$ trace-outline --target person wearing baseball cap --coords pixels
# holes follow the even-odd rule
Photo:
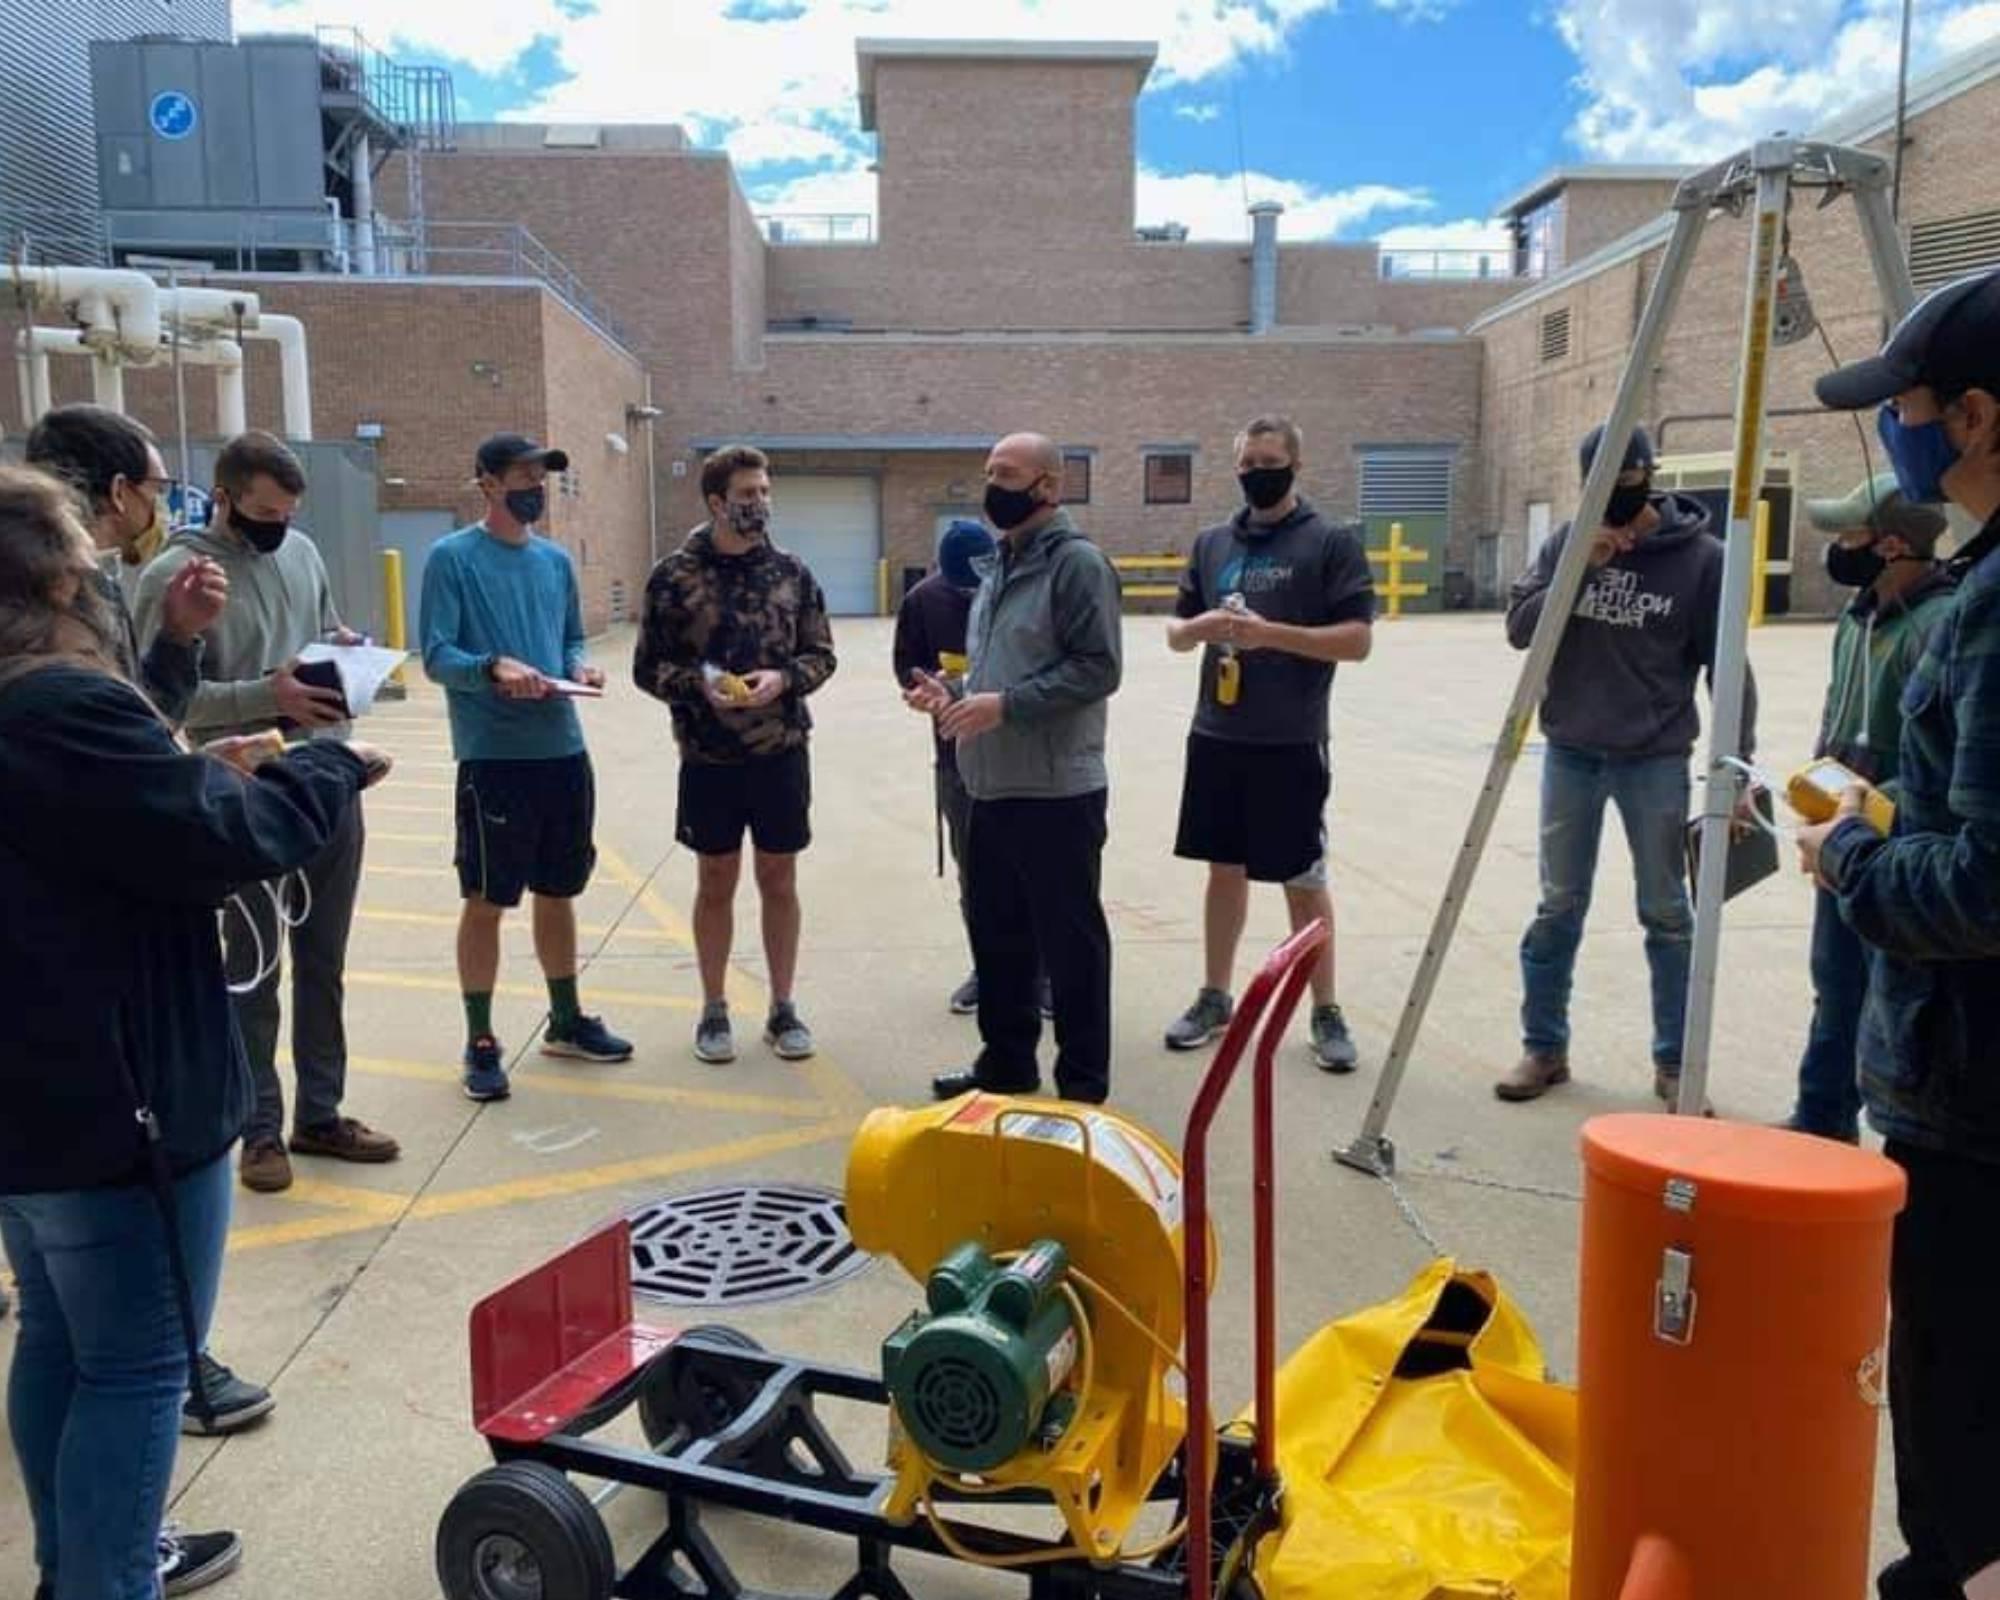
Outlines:
[[[1862,790],[1851,791],[1834,822],[1800,830],[1801,863],[1838,900],[1841,917],[1874,952],[1857,1050],[1867,1116],[1908,1178],[1908,1203],[1896,1223],[1891,1271],[1890,1387],[1900,1524],[1908,1550],[1879,1577],[1882,1600],[2000,1597],[2000,1518],[1994,1514],[1992,1465],[2000,1453],[2000,1366],[1991,1359],[1991,1330],[2000,1316],[2000,1278],[1982,1267],[2000,1208],[2000,554],[2000,270],[1989,270],[1936,290],[1903,319],[1877,355],[1830,373],[1817,384],[1821,401],[1836,409],[1881,408],[1877,424],[1903,496],[1919,503],[1948,499],[1984,526],[1948,563],[1958,585],[1906,687],[1894,826],[1885,838],[1861,815]]]
[[[594,871],[594,776],[570,688],[602,689],[604,673],[587,662],[578,587],[571,557],[561,545],[534,532],[547,512],[547,474],[568,470],[566,452],[504,432],[486,439],[475,452],[475,469],[487,510],[481,521],[439,540],[425,563],[419,629],[426,673],[446,691],[456,761],[457,865],[463,902],[457,949],[467,1026],[463,1089],[476,1102],[507,1098],[511,1087],[491,1016],[504,912],[532,892],[534,941],[551,1002],[540,1049],[546,1055],[592,1062],[627,1061],[634,1048],[579,1006],[575,903]]]
[[[1896,780],[1902,723],[1900,699],[1933,627],[1948,607],[1952,581],[1934,552],[1947,523],[1941,509],[1904,499],[1893,473],[1881,473],[1842,498],[1806,502],[1808,522],[1832,537],[1825,548],[1825,569],[1835,584],[1856,592],[1835,625],[1831,673],[1814,755],[1835,760],[1878,786]],[[1857,1038],[1868,979],[1866,947],[1841,918],[1835,897],[1821,889],[1816,898],[1809,954],[1814,999],[1807,1041],[1799,1066],[1797,1099],[1785,1127],[1854,1144],[1858,1142],[1861,1101],[1856,1058]]]

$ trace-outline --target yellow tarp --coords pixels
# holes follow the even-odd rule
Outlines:
[[[1567,1595],[1576,1429],[1574,1391],[1548,1381],[1533,1331],[1492,1277],[1435,1262],[1399,1297],[1327,1326],[1284,1364],[1278,1379],[1278,1458],[1284,1484],[1281,1525],[1258,1552],[1255,1574],[1268,1600],[1564,1600]]]

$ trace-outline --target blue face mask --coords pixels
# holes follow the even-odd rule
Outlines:
[[[1936,504],[1948,500],[1941,478],[1960,458],[1960,452],[1951,444],[1941,419],[1920,425],[1906,425],[1892,406],[1884,406],[1878,414],[1878,433],[1894,469],[1902,496],[1913,503]]]

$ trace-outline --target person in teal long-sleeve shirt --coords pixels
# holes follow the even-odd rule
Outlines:
[[[594,871],[594,777],[574,704],[562,685],[602,688],[605,675],[587,663],[576,575],[567,551],[533,531],[547,509],[546,474],[568,469],[567,455],[516,434],[500,434],[480,445],[475,464],[487,511],[481,521],[439,540],[424,567],[419,631],[426,674],[446,691],[456,760],[457,865],[463,902],[456,953],[467,1022],[463,1088],[474,1101],[506,1099],[511,1086],[491,1018],[504,912],[534,894],[533,933],[551,1002],[541,1047],[544,1054],[599,1063],[628,1060],[634,1048],[580,1008],[575,903]]]

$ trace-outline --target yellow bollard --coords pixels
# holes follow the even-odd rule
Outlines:
[[[1770,502],[1766,499],[1759,499],[1754,520],[1752,588],[1748,616],[1748,626],[1755,627],[1763,625],[1766,615],[1766,599],[1771,513]]]
[[[1387,614],[1392,620],[1402,615],[1402,599],[1422,596],[1428,592],[1428,584],[1403,581],[1402,570],[1406,563],[1427,560],[1427,551],[1403,544],[1403,524],[1394,521],[1391,525],[1388,548],[1366,552],[1370,562],[1382,562],[1387,568],[1387,581],[1376,585],[1376,594],[1388,600]]]
[[[403,578],[402,551],[389,547],[381,552],[383,583],[384,646],[399,651],[408,649]],[[384,693],[393,698],[407,694],[408,687],[403,675],[403,668],[399,666],[384,686]]]

